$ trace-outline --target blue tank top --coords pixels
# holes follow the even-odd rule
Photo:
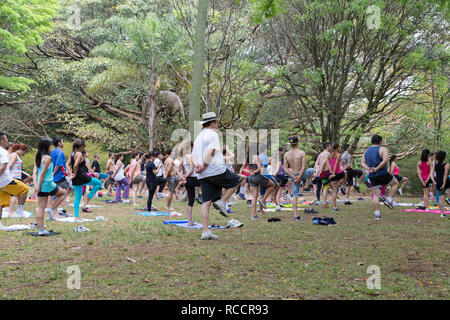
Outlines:
[[[53,163],[51,163],[48,168],[44,177],[44,180],[42,184],[41,191],[42,192],[48,192],[46,193],[52,192],[56,187],[56,183],[55,185],[54,180],[53,173],[54,167]],[[40,183],[39,178],[40,180],[41,173],[43,168],[41,163],[41,165],[38,170],[38,184]]]
[[[374,147],[369,147],[366,151],[364,155],[365,155],[365,159],[368,166],[374,168],[378,166],[383,160],[379,155],[379,151],[381,146],[376,146]],[[388,174],[387,166],[384,167],[373,174],[369,174],[369,179],[372,177],[380,176]]]
[[[259,157],[261,161],[262,171],[261,175],[269,175],[268,168],[269,160],[266,154],[260,154]]]

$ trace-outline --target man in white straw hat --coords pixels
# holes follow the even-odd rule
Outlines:
[[[202,191],[202,219],[203,231],[201,237],[202,240],[218,239],[208,228],[208,220],[210,207],[212,203],[215,209],[219,210],[223,216],[228,216],[225,203],[241,183],[241,177],[226,168],[218,133],[217,132],[218,124],[217,115],[213,112],[203,114],[201,122],[203,129],[195,140],[192,153],[194,166],[195,165]],[[226,189],[222,195],[222,188]]]

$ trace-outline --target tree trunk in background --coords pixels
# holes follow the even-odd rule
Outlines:
[[[207,19],[208,0],[199,0],[197,16],[197,22],[195,36],[192,81],[191,85],[189,107],[189,129],[192,139],[195,139],[195,122],[200,120],[201,95],[204,65],[205,38],[205,34]]]
[[[154,150],[154,137],[155,121],[157,112],[157,108],[155,100],[156,94],[156,87],[155,89],[156,81],[155,76],[153,75],[150,80],[148,92],[147,102],[149,118],[148,119],[148,123],[149,145],[149,152]]]

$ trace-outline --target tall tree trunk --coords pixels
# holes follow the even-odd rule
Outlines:
[[[156,93],[156,87],[155,89],[156,81],[155,76],[152,76],[150,80],[147,101],[149,118],[148,119],[148,123],[149,145],[149,152],[153,150],[155,141],[154,138],[155,125],[155,121],[157,113],[157,106],[155,101]]]
[[[195,139],[195,122],[200,120],[201,93],[204,67],[205,38],[205,34],[207,19],[208,0],[199,0],[197,16],[197,22],[195,34],[192,81],[190,94],[189,111],[189,128],[192,139]]]

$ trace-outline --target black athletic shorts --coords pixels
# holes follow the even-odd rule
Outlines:
[[[420,182],[421,187],[425,189],[426,188],[428,188],[432,186],[433,184],[432,180],[431,179],[427,181],[425,181],[425,186],[421,183]]]
[[[314,178],[312,182],[313,184],[317,184],[321,183],[321,179],[318,175],[315,179]]]
[[[60,181],[56,182],[56,185],[61,188],[65,189],[69,189],[71,191],[75,190],[73,188],[73,187],[66,178],[65,178]]]
[[[392,184],[395,180],[395,177],[392,175],[388,173],[387,174],[373,177],[368,176],[371,184],[371,188],[372,190],[380,188],[385,185],[388,186]]]
[[[330,182],[333,182],[338,181],[344,178],[345,176],[345,172],[341,172],[334,175],[336,176],[332,178],[330,178]]]
[[[356,177],[360,178],[362,176],[363,172],[360,170],[355,170],[351,168],[348,168],[347,171],[347,180],[346,184],[348,187],[353,185],[353,178]]]
[[[39,192],[37,195],[37,197],[43,197],[54,196],[58,193],[59,189],[58,185],[57,187],[56,185],[55,189],[50,192]]]
[[[214,176],[199,179],[201,187],[202,193],[202,201],[205,202],[211,201],[214,202],[220,199],[222,195],[222,188],[228,189],[233,188],[241,184],[241,177],[227,169],[224,173]]]
[[[251,175],[247,178],[247,182],[248,182],[250,187],[256,187],[258,186],[267,187],[271,180],[274,182],[274,183],[276,187],[279,183],[279,179],[278,181],[274,176],[270,177],[270,178],[260,174],[256,174],[258,175]]]
[[[395,175],[395,179],[396,178],[398,182],[402,182],[403,181],[403,177],[398,175]]]
[[[280,185],[281,183],[281,187],[285,187],[287,184],[289,180],[289,179],[286,175],[282,174],[284,175],[278,175],[275,177],[278,181]]]

